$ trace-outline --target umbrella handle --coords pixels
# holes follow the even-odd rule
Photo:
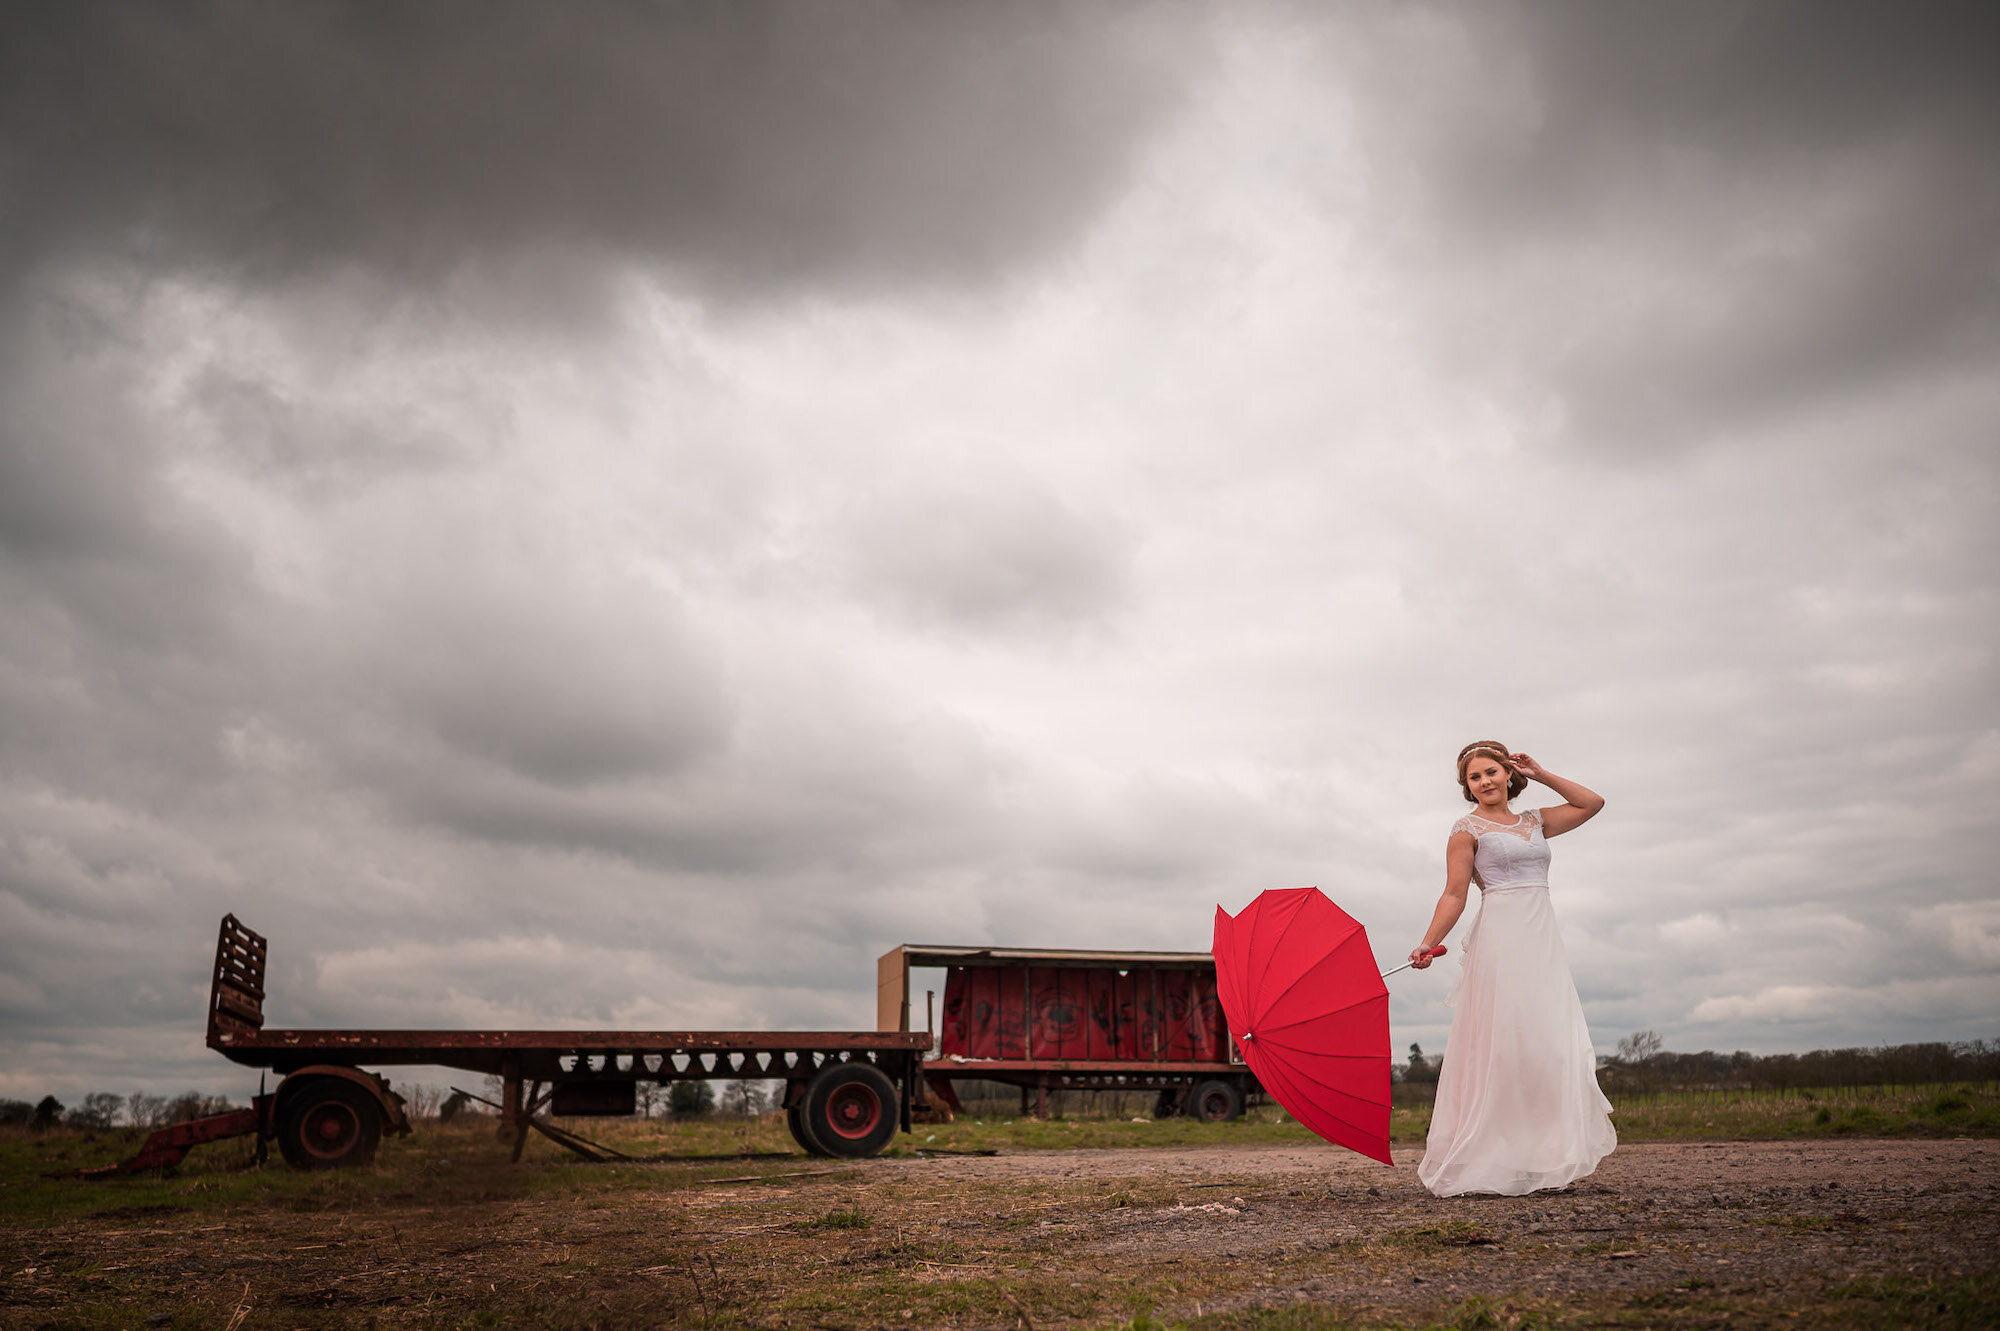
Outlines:
[[[1445,955],[1448,949],[1441,943],[1423,954],[1428,958],[1433,958]],[[1384,979],[1410,968],[1416,963],[1412,962],[1407,962],[1401,965],[1381,974]]]

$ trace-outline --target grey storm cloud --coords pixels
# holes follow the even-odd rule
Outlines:
[[[859,498],[840,523],[857,587],[893,611],[925,624],[974,632],[1100,628],[1129,590],[1129,536],[1110,518],[1086,513],[1048,488],[1011,474],[964,474],[945,481],[885,488]]]
[[[1419,97],[1375,97],[1370,113],[1382,113],[1379,171],[1404,191],[1409,229],[1389,241],[1414,267],[1433,269],[1446,339],[1471,362],[1497,360],[1522,381],[1555,389],[1559,431],[1589,448],[1617,450],[1717,442],[1719,419],[1739,431],[1757,421],[1947,373],[1982,374],[2000,352],[2000,99],[1990,54],[2000,46],[2000,14],[1980,3],[1755,3],[1703,0],[1693,4],[1581,3],[1417,7],[1385,22],[1392,48],[1423,44],[1444,68]],[[1369,68],[1337,54],[1335,65],[1365,84],[1408,68],[1398,59]]]
[[[728,292],[980,283],[1062,245],[1112,194],[1133,153],[1181,99],[1187,70],[1162,47],[1169,19],[1190,19],[1180,7],[757,3],[432,3],[417,5],[202,3],[167,6],[92,0],[10,5],[0,17],[0,148],[13,263],[64,256],[223,272],[252,283],[366,267],[406,280],[434,281],[463,263],[596,251],[663,264],[685,285]]]
[[[273,938],[274,1013],[302,1024],[846,1025],[869,1020],[874,955],[896,941],[1198,947],[1214,904],[1317,881],[1368,923],[1385,957],[1429,915],[1457,745],[1496,732],[1612,796],[1605,819],[1559,845],[1560,908],[1598,1042],[1644,1025],[1733,1047],[1987,1034],[2000,949],[1983,793],[2000,774],[1993,612],[1999,174],[1989,6],[1514,4],[85,3],[0,7],[0,1063],[0,1094],[211,1082],[198,1027],[215,916],[230,909]],[[1435,1046],[1444,984],[1397,987],[1397,1027]]]

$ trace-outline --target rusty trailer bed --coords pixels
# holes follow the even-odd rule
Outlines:
[[[531,1127],[575,1150],[581,1139],[536,1117],[543,1111],[560,1116],[632,1114],[638,1085],[714,1079],[784,1080],[788,1125],[803,1147],[818,1154],[869,1155],[879,1151],[898,1127],[909,1131],[922,1061],[931,1039],[923,1033],[868,1031],[732,1031],[321,1029],[271,1028],[264,1019],[267,941],[230,914],[221,921],[208,1012],[207,1045],[233,1062],[286,1075],[258,1130],[276,1134],[289,1159],[313,1165],[315,1150],[335,1164],[372,1153],[372,1112],[348,1087],[368,1091],[391,1129],[407,1130],[398,1099],[368,1066],[440,1066],[496,1076],[501,1080],[501,1132],[519,1147]]]
[[[813,1055],[839,1052],[919,1054],[930,1044],[924,1033],[719,1031],[389,1030],[263,1030],[251,1032],[211,1031],[210,1046],[236,1063],[284,1072],[318,1062],[354,1062],[375,1065],[434,1065],[497,1075],[515,1063],[523,1075],[545,1079],[605,1075],[654,1080],[701,1078],[782,1078],[811,1068]]]

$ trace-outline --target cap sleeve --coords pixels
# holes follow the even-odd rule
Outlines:
[[[1468,814],[1463,816],[1452,825],[1451,834],[1463,832],[1474,835],[1476,839],[1479,834],[1475,826],[1475,821],[1472,815]]]
[[[1543,810],[1539,808],[1534,808],[1525,811],[1531,820],[1531,830],[1543,827]]]

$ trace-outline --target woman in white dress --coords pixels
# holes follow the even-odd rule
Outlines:
[[[1485,1193],[1517,1195],[1566,1185],[1591,1173],[1616,1144],[1610,1105],[1596,1083],[1594,1051],[1548,895],[1549,839],[1576,828],[1604,808],[1604,798],[1496,742],[1481,741],[1462,749],[1457,765],[1461,791],[1477,808],[1454,824],[1447,846],[1447,882],[1428,931],[1410,959],[1420,969],[1462,915],[1472,882],[1481,886],[1481,910],[1462,947],[1463,968],[1419,1179],[1437,1196]],[[1509,806],[1532,778],[1566,801],[1560,805],[1514,813]]]

